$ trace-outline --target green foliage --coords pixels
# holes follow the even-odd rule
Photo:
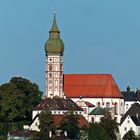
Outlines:
[[[136,136],[134,131],[132,130],[130,130],[127,132],[126,133],[123,137],[123,140],[138,140],[137,136]]]
[[[68,112],[68,113],[64,119],[62,120],[60,128],[63,132],[63,134],[66,130],[68,138],[73,139],[78,139],[79,138],[80,130],[78,126],[79,122],[77,121],[79,120],[78,116],[73,114],[73,112]]]
[[[83,125],[80,129],[80,135],[79,139],[82,140],[88,140],[88,126]]]
[[[113,119],[112,118],[109,112],[105,114],[104,117],[101,118],[100,123],[101,127],[103,127],[106,131],[110,137],[111,139],[116,140],[117,139],[116,135],[119,131],[117,122]]]
[[[99,124],[101,123],[91,123],[88,131],[88,140],[104,140],[102,139],[107,140],[111,140],[111,139],[108,134],[106,130]]]
[[[53,117],[51,113],[51,111],[50,111],[46,109],[47,110],[42,111],[39,115],[39,122],[40,122],[39,126],[40,132],[38,136],[43,140],[49,139],[49,131],[54,131],[55,128],[54,123]]]
[[[37,85],[35,83],[31,83],[29,80],[19,77],[12,77],[9,83],[3,84],[0,87],[0,127],[0,132],[4,130],[3,134],[7,133],[8,130],[15,129],[22,129],[23,124],[27,123],[24,121],[31,121],[32,115],[31,117],[33,107],[38,104],[41,100],[42,93],[39,89]]]

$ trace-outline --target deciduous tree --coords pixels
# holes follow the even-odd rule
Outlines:
[[[66,130],[68,138],[73,139],[78,139],[79,137],[80,131],[78,125],[79,124],[78,120],[79,120],[78,116],[73,114],[73,112],[68,112],[66,116],[66,117],[62,120],[60,128],[64,133]]]
[[[111,138],[112,140],[116,140],[117,139],[116,135],[119,131],[117,122],[116,122],[114,118],[113,120],[109,112],[105,114],[104,117],[101,118],[100,123],[101,127],[102,127],[106,130],[108,134]]]
[[[104,140],[102,139],[107,140],[111,140],[111,139],[108,134],[106,130],[99,124],[101,123],[91,123],[88,130],[88,140]]]
[[[0,128],[5,128],[5,125],[7,130],[14,128],[22,128],[23,122],[31,121],[32,115],[31,117],[33,107],[37,105],[41,100],[42,93],[39,89],[37,84],[33,83],[26,79],[19,77],[12,77],[9,83],[3,84],[0,87],[0,122],[1,126]]]
[[[53,117],[51,113],[51,111],[50,111],[46,109],[47,110],[42,111],[39,115],[39,124],[40,134],[38,135],[40,135],[42,140],[50,139],[49,138],[49,134],[50,130],[51,132],[55,130],[55,127]]]
[[[138,140],[137,136],[136,136],[134,131],[132,130],[130,130],[127,132],[126,133],[123,137],[123,140]]]

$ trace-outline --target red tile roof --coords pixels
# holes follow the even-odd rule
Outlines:
[[[86,98],[91,98],[91,97],[95,98],[99,97],[100,98],[124,98],[118,87],[113,78],[111,74],[64,74],[64,90],[67,96],[71,98],[77,98],[81,96],[85,97]]]
[[[55,114],[57,115],[53,115],[54,121],[56,127],[59,127],[61,122],[64,118],[66,115],[62,114],[64,115],[60,114]],[[79,127],[81,127],[85,125],[87,126],[88,125],[88,121],[81,115],[78,115],[79,121]]]

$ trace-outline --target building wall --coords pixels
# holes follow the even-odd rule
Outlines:
[[[55,97],[53,96],[63,97],[63,56],[60,54],[48,54],[46,58],[46,97],[51,97],[51,96]]]
[[[100,107],[104,108],[108,106],[108,104],[110,108],[115,108],[115,104],[117,104],[116,111],[115,112],[115,116],[117,120],[118,123],[120,123],[120,120],[122,116],[124,113],[124,99],[116,98],[84,98],[81,100],[86,101],[87,101],[91,103],[97,107],[97,105],[98,107],[100,103]],[[77,102],[79,99],[80,98],[70,98],[75,102]]]
[[[121,139],[123,137],[125,133],[132,129],[136,134],[137,135],[138,134],[137,131],[137,127],[132,120],[130,116],[127,116],[127,117],[124,121],[119,128],[120,134],[121,132]]]
[[[40,131],[38,127],[39,125],[39,121],[38,116],[33,122],[29,128],[29,130],[31,130],[39,132]]]

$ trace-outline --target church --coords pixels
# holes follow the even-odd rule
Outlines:
[[[124,113],[124,98],[113,77],[112,74],[63,74],[63,61],[64,47],[64,43],[60,36],[60,31],[57,25],[55,12],[52,27],[49,33],[49,39],[45,42],[46,65],[46,69],[45,73],[46,79],[46,92],[43,101],[34,108],[32,117],[33,121],[29,129],[39,131],[37,127],[39,123],[37,116],[40,112],[46,108],[50,109],[54,116],[64,116],[65,113],[71,110],[76,114],[80,115],[81,124],[85,124],[88,122],[99,122],[101,117],[108,111],[109,111],[114,119],[119,123],[121,118]]]

